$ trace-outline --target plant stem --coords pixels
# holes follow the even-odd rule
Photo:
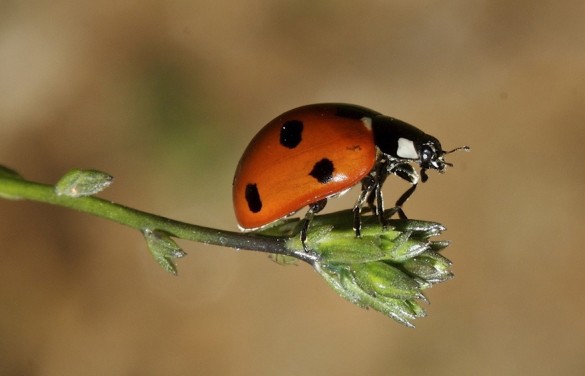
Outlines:
[[[56,194],[53,186],[10,177],[0,177],[0,197],[13,197],[55,205],[83,212],[107,219],[142,231],[147,229],[163,231],[174,237],[187,240],[233,248],[264,252],[291,256],[311,264],[316,260],[316,256],[300,250],[293,250],[286,247],[287,238],[279,237],[273,237],[227,231],[190,224],[163,217],[131,208],[92,196],[78,197],[61,196]]]

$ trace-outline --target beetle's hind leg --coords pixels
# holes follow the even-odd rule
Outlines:
[[[373,210],[376,208],[372,208],[373,202],[370,205],[370,197],[373,197],[372,194],[376,189],[378,183],[374,176],[371,174],[362,179],[362,188],[357,200],[353,208],[353,228],[355,232],[356,237],[361,237],[361,211],[364,204],[367,201],[369,207]]]
[[[308,253],[309,251],[306,245],[307,236],[308,230],[310,223],[314,217],[314,215],[324,209],[327,203],[327,199],[323,199],[321,200],[309,205],[309,209],[305,215],[300,233],[300,238],[304,251]]]

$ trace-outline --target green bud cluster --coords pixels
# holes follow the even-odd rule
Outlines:
[[[356,238],[352,225],[352,211],[344,211],[315,217],[311,224],[307,246],[316,254],[316,260],[313,264],[314,268],[339,295],[360,307],[373,309],[387,315],[406,326],[413,327],[411,320],[427,315],[419,303],[428,301],[422,291],[436,284],[454,277],[450,270],[451,262],[439,253],[450,242],[444,241],[431,241],[431,237],[441,234],[445,229],[442,225],[434,222],[415,220],[389,220],[387,228],[382,228],[374,216],[363,216],[361,238]],[[289,247],[296,248],[301,246],[298,237],[291,237]],[[290,228],[292,220],[282,226]]]

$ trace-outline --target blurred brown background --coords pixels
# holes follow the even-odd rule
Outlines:
[[[181,242],[189,256],[179,262],[180,277],[173,278],[153,263],[139,232],[90,216],[37,203],[0,201],[0,375],[356,375],[472,375],[575,375],[585,373],[585,251],[578,233],[584,225],[585,57],[585,4],[581,1],[359,1],[110,1],[78,2],[61,0],[49,2],[0,1],[0,162],[35,180],[52,184],[71,167],[94,168],[110,172],[117,180],[101,197],[180,220],[232,230],[236,227],[231,205],[231,181],[239,156],[257,130],[279,113],[303,104],[328,101],[357,103],[407,121],[438,137],[446,148],[469,144],[473,152],[453,154],[449,159],[456,165],[444,175],[433,174],[408,203],[407,212],[413,217],[439,221],[449,228],[444,237],[454,242],[445,254],[454,262],[455,279],[429,290],[429,317],[416,321],[417,329],[406,329],[378,313],[362,310],[339,298],[308,266],[282,267],[267,260],[266,255]],[[392,178],[385,188],[386,197],[397,197],[407,185]],[[350,207],[357,194],[354,190],[330,206],[330,210]]]

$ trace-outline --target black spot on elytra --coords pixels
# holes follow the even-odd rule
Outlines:
[[[323,184],[327,183],[331,180],[333,176],[334,166],[332,161],[328,159],[324,158],[317,162],[314,166],[312,170],[309,174],[313,177],[319,182]]]
[[[254,213],[258,213],[262,208],[262,204],[257,186],[256,184],[247,184],[245,191],[245,197],[248,204],[249,210]]]
[[[280,133],[280,144],[285,147],[292,149],[296,147],[301,142],[302,138],[303,126],[303,122],[298,120],[289,120],[282,125]]]

